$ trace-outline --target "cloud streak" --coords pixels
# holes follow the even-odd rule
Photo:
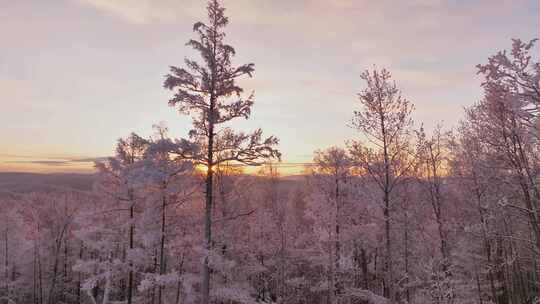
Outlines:
[[[92,165],[96,162],[103,161],[107,159],[107,157],[100,157],[78,158],[71,158],[51,157],[43,158],[27,155],[0,154],[0,159],[4,159],[3,163],[6,164],[32,165],[36,165],[48,167],[69,166]]]

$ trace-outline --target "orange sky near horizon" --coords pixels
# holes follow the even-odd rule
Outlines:
[[[35,159],[34,157],[25,157],[6,155],[0,155],[0,172],[13,172],[36,173],[95,173],[94,159],[88,158],[69,158],[55,157]],[[303,174],[309,164],[295,163],[279,163],[277,162],[272,164],[277,168],[280,175],[286,176]],[[240,169],[243,173],[252,174],[257,174],[264,166],[245,166],[239,165]]]

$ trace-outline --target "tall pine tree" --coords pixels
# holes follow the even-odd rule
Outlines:
[[[254,63],[233,67],[231,60],[235,53],[235,49],[224,41],[226,35],[224,29],[228,23],[228,19],[224,14],[225,8],[216,0],[210,0],[207,7],[208,17],[208,23],[199,22],[195,23],[193,29],[198,38],[190,40],[187,44],[200,53],[203,62],[185,59],[185,68],[172,66],[170,74],[166,76],[164,87],[175,92],[168,105],[177,107],[180,112],[192,116],[193,120],[193,128],[190,132],[190,138],[198,143],[202,148],[202,153],[196,158],[196,162],[206,168],[205,214],[204,247],[206,252],[203,264],[202,283],[202,304],[209,304],[210,278],[210,269],[208,256],[211,250],[212,228],[211,214],[213,199],[213,167],[224,162],[237,162],[249,165],[257,165],[266,159],[280,158],[280,154],[274,147],[278,144],[278,139],[272,136],[263,139],[261,128],[249,134],[234,131],[226,127],[219,128],[222,124],[235,118],[249,118],[253,101],[253,93],[246,98],[242,97],[243,89],[235,83],[238,78],[246,75],[251,77],[254,70]]]

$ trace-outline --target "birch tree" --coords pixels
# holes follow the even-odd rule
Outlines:
[[[329,274],[329,297],[332,303],[337,303],[341,293],[343,292],[343,284],[340,280],[342,249],[342,242],[343,226],[345,219],[343,212],[346,203],[350,182],[350,172],[352,165],[351,159],[345,150],[337,147],[332,147],[322,151],[316,151],[314,158],[315,167],[312,178],[314,193],[318,193],[323,202],[318,213],[319,219],[323,219],[322,226],[327,228],[328,238],[330,246],[329,255],[330,253]]]
[[[365,82],[366,87],[358,95],[360,108],[354,112],[351,126],[357,130],[364,136],[363,140],[352,141],[350,146],[351,154],[361,171],[368,175],[381,191],[382,208],[385,225],[385,261],[383,267],[384,277],[383,296],[387,298],[393,298],[393,282],[391,229],[392,221],[392,194],[397,184],[409,173],[414,164],[414,158],[411,159],[412,149],[410,145],[413,122],[411,116],[414,107],[411,102],[404,98],[396,84],[392,81],[390,72],[385,69],[371,71],[367,70],[360,76]]]
[[[433,264],[434,267],[433,272],[438,280],[437,288],[432,293],[439,303],[452,303],[454,297],[451,279],[452,275],[451,271],[452,265],[449,240],[448,218],[450,209],[446,186],[448,184],[447,177],[449,156],[448,145],[448,141],[450,134],[442,131],[442,125],[437,125],[430,136],[426,135],[422,127],[418,133],[419,141],[418,145],[419,171],[419,181],[423,190],[424,197],[431,207],[436,224],[439,240],[440,260],[435,260]]]

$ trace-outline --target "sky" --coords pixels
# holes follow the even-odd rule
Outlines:
[[[266,134],[278,136],[284,163],[310,162],[314,151],[335,145],[342,146],[346,140],[358,138],[359,134],[348,126],[358,102],[355,95],[364,87],[359,75],[366,69],[376,67],[389,69],[405,97],[415,104],[414,120],[430,128],[440,122],[450,129],[462,118],[463,108],[481,98],[480,78],[476,74],[476,64],[486,62],[488,56],[511,46],[511,37],[526,40],[540,37],[540,0],[403,0],[223,0],[230,20],[227,39],[237,52],[234,62],[238,64],[253,62],[256,68],[253,78],[240,81],[247,92],[254,90],[256,99],[250,120],[234,122],[231,127],[246,131],[261,127]],[[192,121],[167,105],[171,92],[163,89],[162,83],[170,65],[182,65],[184,57],[198,58],[185,44],[193,36],[192,23],[206,18],[205,1],[199,0],[0,0],[0,171],[57,172],[91,172],[93,159],[114,155],[115,141],[133,131],[143,136],[151,136],[153,124],[166,123],[172,137],[186,137]]]

